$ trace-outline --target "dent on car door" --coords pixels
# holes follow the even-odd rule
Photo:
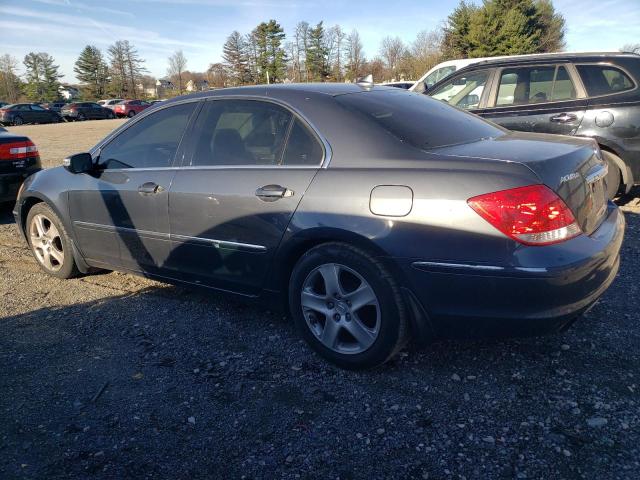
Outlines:
[[[206,103],[195,124],[188,163],[177,172],[170,193],[170,214],[172,251],[169,263],[175,274],[188,281],[247,294],[256,294],[263,285],[269,263],[295,210],[321,163],[324,155],[322,144],[303,121],[281,106],[269,102],[246,100],[215,100]]]
[[[75,188],[69,191],[70,212],[76,237],[81,251],[86,258],[93,262],[153,273],[161,272],[170,250],[168,212],[168,193],[175,171],[172,167],[174,159],[187,124],[196,104],[192,102],[162,109],[135,123],[120,133],[100,150],[97,168],[92,173],[82,174],[82,182],[76,182]]]
[[[543,65],[541,66],[511,67],[498,70],[496,74],[496,86],[489,102],[490,107],[480,110],[478,114],[509,129],[519,131],[574,135],[584,116],[587,104],[586,100],[579,92],[570,65]]]

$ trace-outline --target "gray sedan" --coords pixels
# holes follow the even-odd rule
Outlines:
[[[345,368],[368,368],[385,362],[410,340],[421,342],[451,336],[526,335],[565,329],[600,297],[616,276],[624,227],[624,217],[606,197],[606,164],[593,140],[537,134],[514,133],[425,96],[392,88],[351,85],[314,84],[248,87],[204,92],[163,102],[127,122],[90,151],[66,158],[64,166],[40,172],[26,179],[15,208],[16,220],[42,269],[64,279],[98,269],[126,271],[166,281],[217,290],[286,307],[308,345],[329,360]]]

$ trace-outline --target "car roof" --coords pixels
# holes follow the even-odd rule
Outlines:
[[[640,55],[632,53],[612,52],[559,52],[555,53],[531,54],[489,58],[473,63],[466,67],[465,70],[482,68],[484,66],[494,66],[514,64],[535,63],[539,63],[547,61],[569,61],[576,60],[590,62],[599,62],[606,59],[617,58],[636,58],[640,59]]]

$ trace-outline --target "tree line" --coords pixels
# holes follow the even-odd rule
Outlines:
[[[485,0],[479,5],[462,0],[438,29],[421,31],[412,41],[406,42],[396,36],[387,36],[381,39],[378,51],[370,56],[366,54],[359,32],[355,29],[347,32],[340,25],[326,26],[323,21],[313,24],[301,20],[287,36],[281,25],[274,19],[258,24],[251,32],[232,31],[222,47],[222,61],[210,65],[206,72],[188,72],[186,55],[180,50],[168,58],[167,78],[175,85],[175,94],[183,93],[187,80],[208,80],[209,86],[215,87],[284,82],[332,82],[354,81],[361,76],[372,74],[375,82],[418,78],[437,63],[448,59],[561,51],[565,46],[565,19],[554,8],[551,0]],[[150,77],[136,48],[127,40],[119,40],[107,48],[105,56],[96,46],[86,45],[75,64],[74,73],[81,84],[83,99],[95,99],[107,96],[130,98],[144,96],[143,89],[155,84],[155,79]],[[36,102],[56,99],[61,76],[53,58],[46,53],[29,53],[23,61],[25,72],[22,80],[17,74],[17,60],[8,55],[0,56],[0,99],[13,102],[22,97]]]

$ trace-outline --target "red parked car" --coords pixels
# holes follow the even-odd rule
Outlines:
[[[113,107],[114,113],[119,117],[132,117],[138,113],[151,106],[149,103],[141,100],[124,100]]]

